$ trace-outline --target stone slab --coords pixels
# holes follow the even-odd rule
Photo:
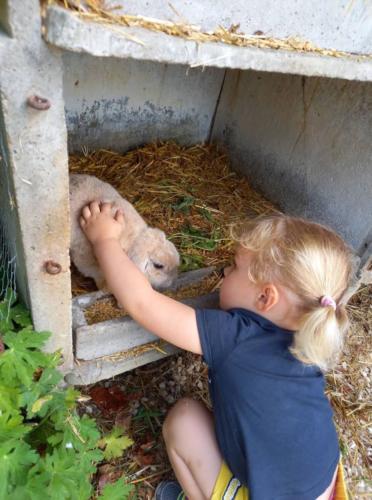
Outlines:
[[[98,381],[110,378],[148,363],[164,358],[177,352],[180,352],[178,348],[169,344],[164,345],[162,342],[161,349],[164,353],[154,349],[145,352],[138,356],[131,357],[126,353],[121,357],[113,359],[108,358],[104,358],[80,362],[76,361],[72,371],[66,375],[65,380],[68,384],[77,385],[85,385],[92,384]]]
[[[128,316],[125,317],[101,322],[93,325],[79,326],[75,332],[75,355],[78,360],[91,360],[124,351],[128,351],[136,347],[158,340],[158,337],[143,328]],[[197,307],[206,308],[218,308],[218,292],[197,297],[181,300],[181,302],[195,308]]]
[[[192,67],[215,67],[297,74],[309,76],[321,76],[354,80],[372,81],[372,58],[362,58],[358,55],[347,57],[333,57],[301,52],[233,46],[221,43],[201,43],[140,28],[112,26],[84,21],[72,12],[59,7],[48,7],[45,23],[45,37],[48,42],[65,50],[89,54],[100,57],[133,58],[139,60],[155,61],[164,63],[188,65]]]

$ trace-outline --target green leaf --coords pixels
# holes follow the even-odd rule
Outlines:
[[[4,299],[0,302],[0,333],[2,333],[13,328],[13,324],[11,316],[12,312],[12,307],[15,302],[17,298],[16,293],[10,288],[8,288],[5,293]]]
[[[9,440],[8,441],[0,445],[0,499],[12,498],[9,494],[13,487],[13,485],[25,483],[25,477],[28,467],[37,461],[37,455],[35,451],[31,449],[29,445],[23,441]]]
[[[9,348],[24,349],[42,349],[44,346],[47,340],[52,334],[49,332],[35,332],[31,327],[27,327],[17,332],[7,332],[4,338],[4,342]]]
[[[59,382],[62,378],[62,375],[54,368],[44,368],[38,381],[36,381],[23,391],[22,398],[23,404],[26,405],[28,418],[33,418],[37,414],[42,417],[52,408],[57,409],[64,406],[63,401],[60,401],[63,393],[59,390],[54,390]],[[44,404],[35,404],[39,400]]]
[[[7,303],[3,302],[1,303],[0,304],[0,334],[12,329],[13,328],[13,324],[11,320],[10,311],[9,305]]]
[[[192,248],[206,250],[211,251],[215,249],[219,241],[219,233],[216,229],[210,234],[199,229],[193,226],[188,225],[182,228],[182,232],[177,236],[181,238],[181,248]]]
[[[25,328],[17,333],[9,331],[3,336],[3,343],[9,347],[0,355],[0,378],[8,385],[13,386],[19,383],[23,384],[28,388],[33,382],[33,375],[36,369],[40,367],[44,367],[50,364],[51,356],[36,350],[41,348],[45,343],[50,334],[46,332],[42,332],[38,333],[29,328]]]
[[[40,398],[33,404],[31,409],[33,413],[35,413],[39,412],[42,407],[46,402],[50,401],[53,397],[52,395],[48,395]]]
[[[174,210],[183,213],[188,214],[190,213],[190,209],[193,204],[195,200],[194,197],[190,196],[185,196],[177,199],[176,203],[171,205],[173,209]]]
[[[125,482],[124,478],[121,478],[114,483],[110,484],[106,484],[103,489],[102,494],[98,498],[101,500],[123,500],[129,498],[130,493],[133,491],[134,486]]]
[[[17,387],[11,387],[1,384],[0,385],[0,413],[6,413],[9,415],[17,415],[22,404],[21,390]]]
[[[214,219],[211,213],[208,209],[204,208],[200,208],[199,211],[202,216],[207,220],[213,223]]]
[[[115,426],[111,433],[101,439],[98,444],[102,448],[104,448],[104,459],[108,460],[122,456],[124,450],[132,445],[133,441],[127,436],[123,436],[123,430]]]
[[[180,271],[183,272],[198,269],[204,266],[204,261],[202,257],[198,255],[186,254],[182,253],[181,258]]]
[[[11,440],[23,438],[23,437],[30,432],[31,428],[30,426],[23,423],[23,418],[20,414],[14,415],[10,415],[3,413],[5,414],[0,414],[0,443],[4,443]]]
[[[47,454],[39,459],[37,463],[30,469],[28,479],[28,489],[31,497],[36,498],[39,492],[43,491],[43,498],[47,498],[51,500],[80,500],[89,498],[92,490],[92,487],[89,480],[89,476],[95,469],[91,464],[91,457],[89,452],[87,453],[89,461],[83,460],[73,449],[64,449],[60,447],[53,450],[52,454]]]
[[[91,418],[90,419],[87,415],[83,415],[83,417],[79,419],[79,431],[84,440],[89,447],[93,447],[97,446],[97,442],[99,438],[100,434],[97,428],[96,422]]]
[[[73,388],[74,387],[68,387],[65,393],[65,399],[67,407],[67,408],[71,409],[75,407],[77,398],[79,397],[81,393]]]
[[[63,414],[61,413],[55,413],[52,417],[54,424],[55,431],[48,439],[48,443],[53,446],[61,445],[62,447],[71,446],[76,450],[83,452],[90,449],[95,449],[100,435],[94,420],[85,415],[80,419],[76,414],[68,413]],[[101,451],[97,449],[97,461],[102,459],[103,455]]]
[[[141,406],[138,411],[136,416],[132,418],[134,419],[132,420],[138,420],[143,419],[146,423],[146,425],[150,427],[154,435],[156,434],[152,419],[156,419],[157,417],[161,416],[161,412],[157,410],[155,410]]]
[[[16,306],[12,307],[11,312],[11,319],[18,325],[22,327],[26,327],[32,325],[31,317],[27,309],[21,304],[17,304]]]

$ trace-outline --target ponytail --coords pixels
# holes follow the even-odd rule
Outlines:
[[[342,348],[344,335],[348,326],[348,321],[344,303],[346,293],[352,278],[352,253],[341,238],[329,228],[303,219],[281,215],[262,216],[255,220],[247,222],[233,231],[234,240],[253,253],[250,265],[248,278],[254,282],[276,281],[286,287],[294,293],[296,298],[294,308],[299,326],[298,330],[294,335],[293,344],[290,349],[293,355],[305,364],[317,365],[323,372],[333,367],[336,363]],[[321,296],[322,292],[327,294]]]
[[[300,322],[300,327],[294,335],[294,340],[290,350],[295,357],[306,364],[317,365],[321,370],[326,371],[334,367],[337,362],[340,353],[342,349],[344,335],[348,327],[348,320],[345,307],[341,305],[335,310],[331,307],[318,307],[304,314]]]

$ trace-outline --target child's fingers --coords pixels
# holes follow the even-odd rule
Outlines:
[[[91,213],[90,207],[88,205],[86,206],[82,209],[82,217],[86,219],[90,218],[92,214]]]
[[[96,215],[100,213],[100,207],[99,202],[95,200],[96,201],[91,202],[89,206],[90,210],[93,215]]]
[[[114,219],[122,225],[126,224],[125,223],[125,220],[123,212],[119,209],[116,212]]]
[[[110,214],[111,212],[112,205],[113,204],[104,202],[105,203],[101,203],[101,212],[106,214]]]
[[[84,217],[81,216],[79,219],[80,225],[83,229],[86,225],[86,219],[85,221]]]

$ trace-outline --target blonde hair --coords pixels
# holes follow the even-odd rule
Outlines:
[[[306,364],[316,365],[325,371],[333,367],[341,351],[345,332],[348,326],[348,321],[343,298],[352,278],[352,253],[342,239],[330,229],[319,224],[299,218],[281,215],[271,215],[258,218],[232,228],[232,237],[243,247],[253,252],[249,273],[249,278],[254,282],[276,281],[294,293],[294,314],[301,325],[294,335],[294,340],[290,350],[295,357]],[[323,296],[332,297],[336,304],[323,306],[320,302]]]

